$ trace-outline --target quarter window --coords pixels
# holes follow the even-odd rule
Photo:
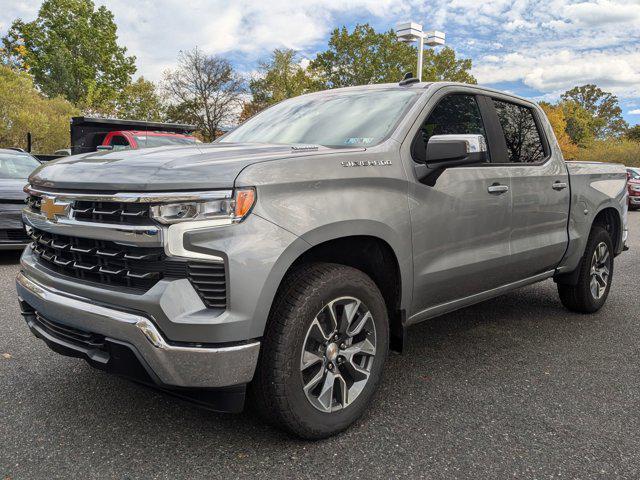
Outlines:
[[[506,143],[509,162],[514,163],[534,163],[541,162],[546,157],[544,146],[532,110],[528,107],[493,99],[498,118],[503,130]]]
[[[423,123],[413,144],[413,156],[416,161],[426,162],[426,146],[430,138],[435,135],[460,134],[477,134],[486,136],[479,108],[474,95],[453,94],[446,97],[439,102]]]

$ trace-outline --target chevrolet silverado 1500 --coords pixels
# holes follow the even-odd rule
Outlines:
[[[611,286],[615,257],[624,250],[627,234],[627,193],[625,168],[621,165],[565,162],[543,110],[530,101],[486,88],[452,83],[402,83],[346,88],[300,96],[268,108],[212,144],[92,153],[68,157],[39,167],[28,181],[29,201],[23,215],[32,242],[23,255],[16,286],[24,316],[31,331],[59,353],[85,358],[91,364],[206,403],[217,410],[237,411],[243,408],[245,393],[272,422],[305,438],[320,438],[345,429],[366,409],[379,383],[389,348],[401,351],[408,326],[542,280],[554,279],[565,308],[589,314],[603,307]]]

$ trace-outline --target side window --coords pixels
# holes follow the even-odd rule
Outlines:
[[[542,161],[546,157],[544,147],[532,110],[527,107],[494,99],[493,101],[499,121],[503,130],[507,147],[509,162],[514,163],[536,163]]]
[[[439,102],[423,123],[412,146],[412,155],[415,160],[421,162],[426,161],[426,148],[429,138],[434,135],[457,134],[478,134],[486,136],[480,112],[475,96],[462,94],[454,94],[446,97]]]
[[[112,137],[110,141],[110,145],[114,146],[114,150],[122,150],[130,148],[130,145],[128,141],[124,136],[120,135],[117,135]]]

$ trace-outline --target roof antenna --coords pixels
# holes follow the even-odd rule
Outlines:
[[[409,84],[418,83],[420,80],[417,78],[415,78],[413,73],[411,72],[406,72],[402,79],[399,83],[400,86],[409,85]]]

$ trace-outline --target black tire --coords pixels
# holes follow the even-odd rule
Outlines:
[[[268,422],[305,439],[319,439],[333,435],[347,428],[364,412],[370,402],[381,379],[384,364],[388,353],[389,329],[387,312],[383,298],[375,283],[364,273],[348,266],[326,263],[316,263],[299,266],[285,278],[272,308],[263,340],[258,368],[249,389],[251,402],[261,416],[266,417]],[[370,311],[375,330],[375,353],[369,363],[370,373],[362,389],[347,406],[336,411],[324,412],[313,406],[303,390],[303,374],[301,370],[301,356],[314,320],[333,300],[351,296],[360,300],[362,306]],[[335,363],[335,374],[348,365]],[[322,362],[320,369],[326,371]],[[336,362],[345,361],[338,357]]]
[[[582,313],[593,313],[599,310],[604,304],[608,296],[614,271],[613,250],[611,238],[606,229],[599,225],[594,225],[591,231],[579,269],[578,281],[576,285],[570,285],[558,284],[558,291],[561,301],[566,308],[572,311]],[[603,242],[606,246],[609,253],[607,263],[609,270],[608,278],[603,293],[599,298],[592,291],[591,287],[592,275],[591,271],[592,263],[596,249]]]

